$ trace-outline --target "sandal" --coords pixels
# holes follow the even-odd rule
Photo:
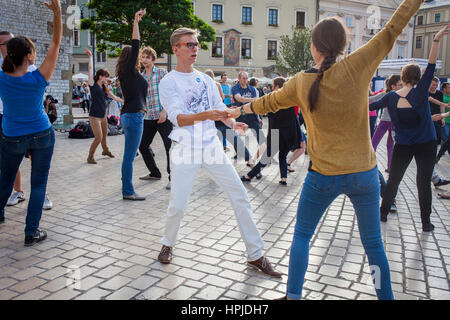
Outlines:
[[[288,165],[287,168],[288,172],[295,172],[295,170],[290,167],[292,166]]]
[[[250,182],[251,180],[251,178],[246,178],[245,174],[244,176],[241,176],[241,181],[246,182]]]

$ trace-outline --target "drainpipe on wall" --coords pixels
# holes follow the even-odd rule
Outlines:
[[[316,24],[319,20],[319,12],[320,4],[320,0],[316,0]]]

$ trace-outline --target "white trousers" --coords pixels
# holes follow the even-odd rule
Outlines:
[[[228,158],[223,151],[223,147],[217,138],[217,143],[213,143],[210,147],[199,149],[190,148],[178,143],[173,143],[170,153],[171,183],[171,195],[166,217],[166,223],[165,234],[161,242],[166,246],[173,247],[176,242],[179,230],[189,199],[194,181],[200,169],[204,168],[218,185],[222,187],[227,194],[232,204],[241,234],[246,246],[249,261],[254,261],[263,256],[262,252],[264,244],[260,234],[256,227],[252,217],[252,209],[245,189],[242,182],[235,169]]]

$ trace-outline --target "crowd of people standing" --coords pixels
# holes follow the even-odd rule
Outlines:
[[[196,30],[181,27],[173,32],[170,41],[178,65],[170,73],[154,65],[158,54],[150,47],[141,48],[139,24],[146,10],[136,12],[133,27],[131,45],[123,47],[114,73],[122,91],[119,97],[109,88],[110,74],[106,69],[93,70],[91,51],[85,50],[90,60],[88,84],[80,89],[95,137],[89,149],[87,163],[96,164],[94,156],[97,147],[101,143],[104,155],[114,158],[107,144],[105,127],[109,98],[120,103],[120,123],[124,131],[124,147],[121,171],[123,200],[142,201],[147,198],[136,193],[133,184],[133,164],[139,149],[149,173],[141,180],[160,180],[162,174],[155,161],[151,145],[157,131],[163,140],[167,162],[168,184],[166,188],[171,190],[161,250],[157,258],[161,263],[170,264],[195,178],[201,169],[206,170],[213,180],[223,188],[231,203],[247,252],[247,264],[274,278],[282,276],[264,255],[264,243],[253,218],[253,211],[243,182],[262,178],[261,170],[279,153],[280,185],[286,186],[292,163],[308,150],[310,163],[300,196],[290,258],[286,299],[300,299],[308,263],[310,241],[321,218],[330,204],[341,194],[348,196],[354,206],[362,242],[370,265],[379,268],[379,283],[375,288],[378,299],[393,299],[389,265],[383,245],[380,222],[386,222],[403,176],[413,157],[417,164],[417,183],[423,232],[431,232],[434,228],[431,219],[431,183],[440,186],[450,182],[438,177],[434,170],[439,136],[442,144],[439,154],[449,150],[446,108],[450,100],[448,83],[442,85],[443,94],[439,94],[434,76],[440,40],[449,33],[450,24],[435,35],[426,70],[422,73],[418,65],[411,64],[404,66],[401,75],[393,75],[386,80],[386,89],[376,95],[367,92],[373,76],[381,62],[392,48],[397,37],[421,5],[422,0],[404,0],[389,22],[372,40],[349,56],[339,59],[345,51],[347,36],[345,26],[337,18],[326,18],[317,23],[312,30],[311,51],[315,66],[288,79],[279,76],[273,80],[270,89],[262,88],[243,71],[239,73],[238,82],[229,87],[225,73],[217,83],[212,71],[201,72],[194,68],[200,46]],[[0,46],[6,47],[0,78],[0,98],[4,106],[2,129],[0,172],[0,223],[5,223],[5,207],[11,195],[21,160],[28,155],[32,158],[31,193],[27,214],[24,245],[30,246],[46,239],[48,234],[39,227],[55,140],[49,112],[53,99],[42,100],[56,65],[62,36],[62,14],[59,0],[53,0],[46,6],[53,11],[53,38],[46,57],[39,68],[34,67],[36,52],[33,42],[25,36],[11,37]],[[388,180],[386,184],[377,164],[375,149],[386,132],[388,132]],[[251,170],[240,177],[226,153],[226,141],[231,143],[238,157],[243,156]],[[257,141],[258,147],[252,158],[243,140],[249,128]],[[268,115],[268,135],[263,130],[262,115]],[[384,110],[377,127],[377,110]],[[308,141],[301,127],[300,122],[306,124]]]

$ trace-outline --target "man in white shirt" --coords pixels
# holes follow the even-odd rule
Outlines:
[[[22,188],[21,177],[21,171],[19,167],[16,177],[12,193],[9,199],[8,198],[7,206],[13,206],[25,200],[25,196]],[[7,42],[15,36],[7,31],[0,31],[0,69],[2,65],[4,57],[7,55]],[[46,193],[43,209],[48,210],[52,208],[52,203],[47,194]],[[1,122],[3,114],[3,104],[0,98],[0,140],[2,133],[1,126]],[[34,65],[30,65],[27,72],[33,72],[38,68]]]
[[[245,130],[247,125],[227,119],[226,107],[221,98],[217,86],[210,77],[194,69],[199,47],[196,31],[186,28],[181,28],[174,31],[170,39],[173,51],[178,61],[177,67],[162,79],[160,85],[160,100],[168,115],[168,119],[173,123],[174,128],[170,136],[173,142],[170,155],[171,179],[171,198],[167,212],[165,233],[162,241],[163,245],[158,260],[162,263],[170,263],[172,259],[172,249],[176,241],[183,216],[187,206],[195,177],[201,168],[206,169],[216,183],[224,188],[233,206],[239,227],[247,249],[248,259],[247,264],[273,277],[281,277],[281,273],[276,272],[262,252],[264,244],[252,218],[252,211],[246,191],[236,171],[224,153],[222,144],[217,137],[214,121],[222,121],[228,126],[236,130]]]

